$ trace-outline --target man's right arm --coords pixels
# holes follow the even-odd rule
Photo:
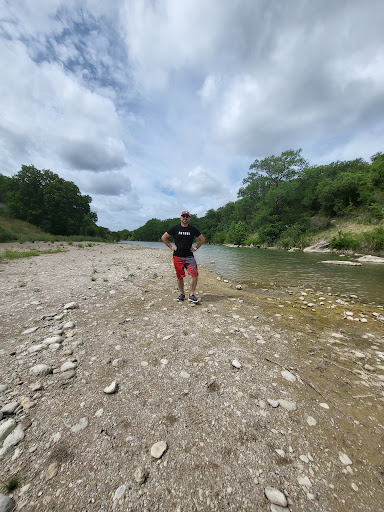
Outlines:
[[[174,251],[178,248],[174,245],[173,247],[169,241],[170,235],[168,232],[165,232],[162,236],[161,238],[163,242],[167,245],[167,247],[173,251]]]

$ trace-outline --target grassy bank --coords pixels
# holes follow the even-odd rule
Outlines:
[[[52,235],[29,223],[21,220],[11,218],[2,214],[0,209],[0,243],[11,242],[18,242],[22,243],[29,242],[66,242],[81,242],[85,241],[98,242],[106,241],[99,237],[94,237],[87,235],[76,235],[68,236]]]

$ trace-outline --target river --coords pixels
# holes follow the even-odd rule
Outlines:
[[[198,263],[226,279],[236,283],[253,287],[257,289],[287,289],[291,287],[301,287],[312,288],[323,293],[329,292],[349,295],[353,294],[358,296],[363,302],[384,304],[384,264],[364,263],[360,266],[348,266],[324,264],[323,260],[348,260],[355,261],[354,257],[341,257],[340,255],[281,251],[276,250],[229,247],[205,244],[194,254]],[[164,250],[170,250],[161,242],[123,242]]]

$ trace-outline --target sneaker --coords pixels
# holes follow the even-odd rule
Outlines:
[[[197,298],[193,295],[190,295],[188,299],[189,301],[193,303],[197,303],[199,302]]]
[[[178,298],[176,299],[179,303],[180,302],[184,301],[185,297],[185,296],[184,294],[180,294]]]

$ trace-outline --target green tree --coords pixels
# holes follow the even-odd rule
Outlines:
[[[254,169],[242,183],[252,183],[253,180],[260,176],[266,176],[271,185],[278,187],[282,180],[291,180],[300,175],[304,168],[306,168],[308,164],[306,160],[301,155],[301,149],[295,150],[290,149],[283,152],[278,156],[273,155],[260,160],[256,159],[250,167],[250,171]]]
[[[239,246],[243,244],[247,238],[249,233],[249,230],[245,222],[241,221],[237,222],[232,222],[228,234],[228,242]]]
[[[8,200],[7,207],[12,217],[29,222],[53,234],[61,235],[90,234],[88,231],[97,220],[97,215],[90,210],[91,197],[87,195],[82,195],[78,187],[72,182],[66,181],[49,170],[38,170],[33,165],[27,166],[23,165],[21,171],[14,176],[8,192]]]

